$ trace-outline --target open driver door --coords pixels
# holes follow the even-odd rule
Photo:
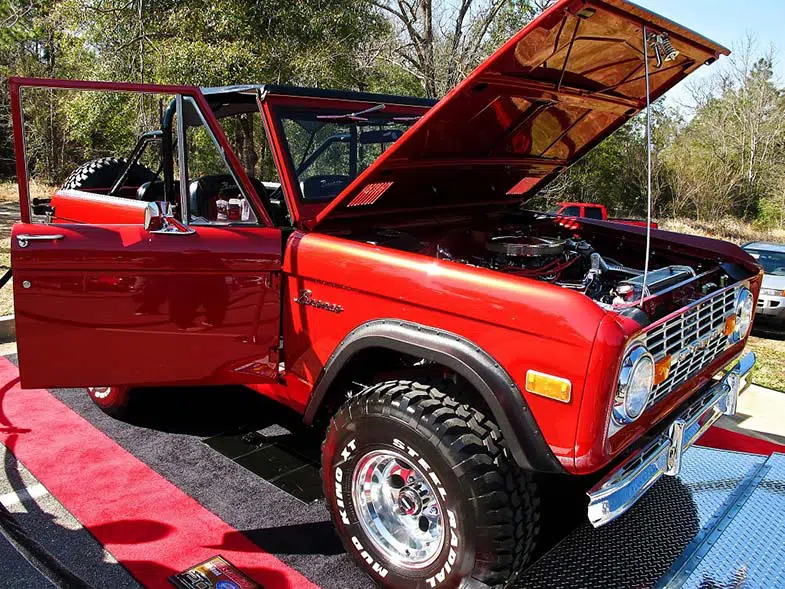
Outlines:
[[[47,387],[237,383],[277,382],[280,315],[281,230],[273,226],[253,184],[243,170],[202,93],[193,87],[50,80],[10,79],[10,85],[22,222],[14,225],[11,242],[16,322],[21,383],[24,388]],[[124,211],[122,217],[109,217],[104,221],[82,223],[56,217],[49,223],[32,223],[19,90],[26,87],[165,94],[177,100],[177,138],[174,142],[180,174],[178,203],[180,213],[171,218],[163,205],[160,218],[143,218],[161,204],[74,191],[57,191],[62,199],[85,207],[108,202]],[[196,111],[250,206],[249,220],[237,223],[191,223],[194,189],[187,178],[184,100]]]

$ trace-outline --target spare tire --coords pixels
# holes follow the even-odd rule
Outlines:
[[[102,194],[108,193],[128,163],[125,158],[107,157],[90,161],[78,167],[66,180],[63,185],[63,189],[82,190]],[[136,199],[137,190],[142,184],[156,180],[157,176],[153,171],[141,164],[135,163],[131,168],[124,184],[117,196]]]

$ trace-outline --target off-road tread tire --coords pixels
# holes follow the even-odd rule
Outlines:
[[[378,383],[368,387],[348,400],[331,419],[322,449],[331,432],[337,434],[342,423],[349,422],[358,414],[389,415],[389,407],[397,405],[410,419],[407,424],[426,436],[441,440],[441,445],[460,455],[461,481],[473,486],[476,500],[484,504],[476,511],[487,514],[485,522],[477,522],[476,532],[487,531],[493,538],[495,559],[488,562],[476,561],[472,579],[481,586],[495,589],[508,586],[531,558],[539,532],[540,504],[537,485],[532,475],[519,468],[505,445],[501,431],[495,422],[477,408],[457,400],[471,398],[460,386],[442,378],[416,374],[418,380],[393,380]],[[326,505],[333,521],[337,525],[336,515],[331,508],[324,473],[326,463],[322,462],[322,479]],[[346,538],[340,538],[349,554],[353,548]]]
[[[104,193],[108,192],[128,162],[125,158],[105,157],[87,162],[75,169],[63,184],[63,189],[84,190],[105,189]],[[131,167],[125,184],[130,187],[137,187],[146,182],[152,181],[157,178],[156,174],[144,165],[137,163]]]

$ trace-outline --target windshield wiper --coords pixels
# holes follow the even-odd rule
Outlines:
[[[326,120],[344,122],[365,122],[369,119],[363,116],[375,112],[385,110],[385,104],[378,104],[376,105],[358,112],[330,115],[320,115],[316,116],[316,120]]]

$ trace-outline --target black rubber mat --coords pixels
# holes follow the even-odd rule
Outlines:
[[[204,443],[278,488],[305,503],[310,503],[323,499],[319,466],[319,457],[312,443],[302,444],[296,434],[278,425],[273,425],[260,430],[223,434],[205,439]]]

